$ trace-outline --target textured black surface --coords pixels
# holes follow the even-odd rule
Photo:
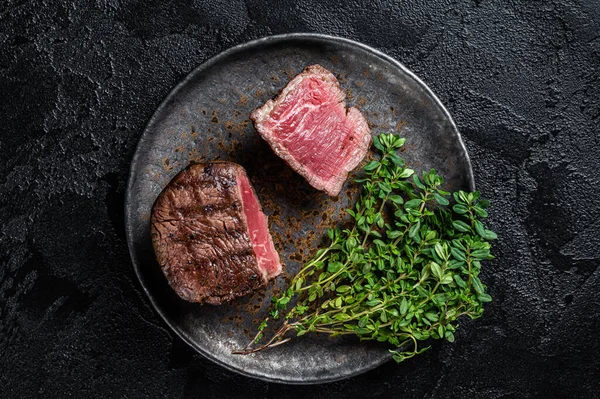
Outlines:
[[[598,247],[600,198],[595,191],[600,179],[598,171],[600,104],[600,8],[595,1],[415,1],[402,4],[380,1],[305,1],[270,7],[257,1],[195,2],[100,1],[92,2],[21,2],[4,0],[0,14],[0,115],[2,119],[0,179],[0,391],[3,397],[140,396],[199,397],[317,395],[495,398],[544,397],[595,397],[599,391],[600,317]],[[340,35],[363,42],[392,55],[421,77],[448,107],[463,134],[473,162],[477,186],[493,201],[490,223],[501,237],[495,248],[498,259],[489,263],[482,276],[495,300],[487,306],[484,318],[462,324],[455,344],[436,343],[432,350],[400,366],[390,363],[358,377],[318,387],[293,387],[265,383],[230,373],[199,356],[168,331],[151,308],[135,278],[125,245],[122,208],[125,181],[133,150],[147,120],[168,91],[195,66],[228,47],[264,35],[293,31],[312,31]]]

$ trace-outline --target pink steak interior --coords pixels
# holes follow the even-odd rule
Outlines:
[[[275,249],[271,236],[268,229],[267,219],[261,209],[256,196],[245,174],[239,174],[237,178],[243,204],[243,210],[246,217],[250,237],[257,259],[259,268],[267,280],[280,274],[282,269],[278,254]]]
[[[360,139],[354,136],[357,120],[362,120],[362,116],[358,110],[352,108],[346,115],[346,108],[343,101],[344,95],[340,90],[331,86],[331,82],[324,81],[319,75],[304,78],[297,88],[288,94],[282,103],[275,108],[269,119],[265,121],[265,127],[272,131],[274,137],[281,141],[292,157],[305,166],[309,171],[325,181],[329,181],[340,173],[343,168],[354,155],[357,145],[352,141]]]

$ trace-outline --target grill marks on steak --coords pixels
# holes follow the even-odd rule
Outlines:
[[[244,295],[264,285],[281,272],[281,265],[268,230],[267,221],[243,168],[239,165],[228,162],[216,162],[205,164],[192,164],[174,177],[157,198],[152,210],[151,231],[153,245],[160,265],[169,283],[181,298],[189,301],[219,304]]]
[[[269,100],[261,107],[252,112],[251,117],[257,131],[269,144],[276,154],[282,158],[314,187],[332,196],[338,195],[349,173],[362,161],[370,146],[371,136],[367,121],[357,108],[346,109],[345,95],[334,75],[318,64],[305,68],[303,72],[293,78],[274,100]]]

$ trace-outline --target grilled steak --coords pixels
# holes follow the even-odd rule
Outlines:
[[[193,302],[205,302],[217,305],[248,293],[262,286],[281,272],[281,265],[267,226],[267,220],[244,170],[240,165],[228,162],[216,162],[203,164],[192,164],[175,176],[160,194],[153,206],[151,222],[151,236],[157,259],[169,283],[181,298]]]
[[[303,72],[293,78],[275,99],[267,101],[264,105],[251,113],[251,118],[257,131],[269,144],[276,154],[286,161],[294,170],[305,178],[312,186],[334,197],[339,193],[350,171],[356,167],[367,153],[371,142],[371,136],[367,121],[357,108],[346,109],[345,95],[334,75],[318,64],[305,68]]]

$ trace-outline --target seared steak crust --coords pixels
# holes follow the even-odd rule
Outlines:
[[[219,304],[244,295],[266,284],[268,277],[259,269],[257,259],[249,234],[238,182],[240,175],[246,178],[244,169],[236,164],[227,162],[192,164],[175,176],[158,197],[152,209],[151,226],[151,236],[157,259],[169,283],[181,298],[194,302]]]

